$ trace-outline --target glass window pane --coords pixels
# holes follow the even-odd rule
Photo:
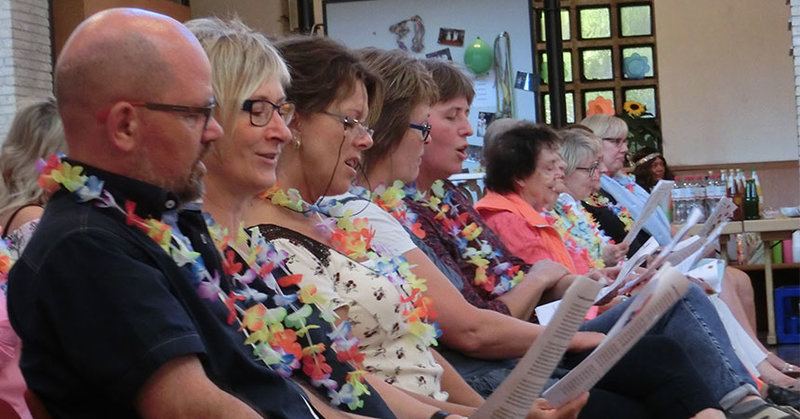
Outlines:
[[[653,117],[656,115],[656,111],[655,88],[638,88],[634,89],[628,89],[624,91],[624,97],[625,101],[635,101],[645,106],[645,112],[652,114],[653,115],[644,115],[644,117]]]
[[[581,50],[582,71],[583,71],[582,77],[587,80],[609,80],[614,78],[611,49],[594,49],[590,50]]]
[[[628,47],[622,49],[623,64],[622,68],[624,78],[629,79],[640,79],[654,76],[653,63],[653,48],[650,46],[643,46],[639,47]]]
[[[599,91],[583,91],[584,101],[584,117],[590,109],[595,111],[591,113],[607,113],[615,114],[614,93],[612,90],[601,90]]]
[[[611,37],[610,18],[610,13],[608,8],[585,8],[579,10],[580,16],[579,22],[580,24],[580,34],[582,39],[586,39],[607,38]]]
[[[566,123],[575,123],[575,113],[574,92],[566,92],[565,95],[566,117]],[[550,99],[550,95],[547,93],[542,96],[543,100],[542,109],[544,109],[544,123],[551,124]]]
[[[566,111],[566,123],[575,123],[575,110],[574,97],[574,93],[569,92],[565,93]]]
[[[548,68],[548,62],[547,53],[543,52],[539,52],[539,68],[540,82],[545,85],[549,83]]]
[[[543,101],[542,105],[542,109],[544,109],[544,123],[547,124],[551,124],[552,119],[551,116],[550,95],[545,93],[542,97]]]
[[[565,83],[573,82],[572,59],[572,55],[571,51],[563,51],[563,63]],[[540,53],[540,71],[539,69],[540,75],[541,84],[548,84],[547,53]]]
[[[570,21],[569,10],[565,8],[561,10],[560,16],[561,26],[562,40],[567,40],[571,39]],[[538,11],[539,20],[540,40],[539,42],[546,42],[546,34],[544,13],[542,11]]]
[[[620,6],[620,24],[621,36],[625,37],[632,36],[647,36],[652,35],[651,18],[651,5],[639,5],[635,6]]]

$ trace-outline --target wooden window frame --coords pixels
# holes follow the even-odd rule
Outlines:
[[[573,82],[565,82],[564,90],[574,93],[575,118],[579,121],[585,116],[583,97],[583,91],[613,90],[614,94],[613,100],[616,114],[623,113],[624,89],[637,88],[655,88],[656,118],[660,125],[659,78],[655,24],[654,0],[562,0],[559,7],[569,9],[571,36],[569,40],[562,40],[563,50],[572,52],[572,66]],[[614,78],[610,80],[584,80],[582,72],[581,49],[611,48]],[[610,22],[611,38],[588,39],[584,40],[580,39],[579,10],[594,7],[608,7],[610,11]],[[653,76],[637,80],[624,78],[623,71],[622,48],[652,46],[653,52],[652,68]],[[635,6],[638,5],[650,5],[651,34],[647,36],[638,36],[622,37],[620,22],[621,17],[620,6]],[[535,15],[533,21],[539,23],[543,7],[543,0],[532,0]],[[537,60],[536,65],[540,65],[538,58],[540,52],[546,52],[545,41],[537,39],[535,43],[536,56]],[[540,84],[539,89],[539,103],[549,91],[548,84]],[[538,113],[538,120],[545,122],[544,106],[540,106]],[[553,75],[547,75],[551,80]],[[540,29],[535,33],[541,33]]]

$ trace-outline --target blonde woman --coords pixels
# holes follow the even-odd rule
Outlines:
[[[4,180],[0,186],[0,225],[3,239],[7,240],[11,256],[15,259],[19,257],[34,231],[43,211],[42,207],[47,199],[45,192],[37,184],[39,174],[36,168],[38,159],[66,149],[62,125],[53,100],[49,99],[23,107],[17,114],[0,151],[0,171]],[[23,395],[26,387],[18,366],[21,349],[21,342],[11,327],[6,310],[5,283],[0,283],[0,373],[0,400],[7,401],[23,419],[30,417]]]
[[[3,229],[2,237],[10,242],[10,248],[13,255],[18,256],[35,228],[36,222],[41,216],[47,197],[44,190],[37,185],[38,176],[37,161],[52,154],[66,151],[62,125],[58,115],[55,102],[51,99],[26,106],[18,112],[0,151],[0,172],[4,181],[0,185],[0,225]]]

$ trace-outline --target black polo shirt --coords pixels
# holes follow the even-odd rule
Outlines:
[[[11,323],[23,341],[24,348],[20,365],[29,387],[39,396],[53,417],[136,417],[133,400],[145,381],[161,366],[175,357],[193,354],[198,356],[209,378],[219,387],[243,400],[270,417],[300,418],[314,417],[301,389],[254,359],[237,327],[226,323],[227,310],[221,302],[201,298],[196,291],[189,265],[178,267],[169,255],[142,231],[125,223],[125,216],[115,209],[99,208],[93,203],[78,203],[75,195],[62,190],[53,196],[31,241],[9,275],[8,306]],[[87,173],[97,175],[122,207],[127,200],[137,203],[136,212],[140,217],[160,219],[165,212],[176,210],[179,204],[173,195],[158,187],[84,166]],[[219,270],[220,262],[199,212],[183,210],[178,214],[180,225],[194,226],[185,230],[210,271]]]

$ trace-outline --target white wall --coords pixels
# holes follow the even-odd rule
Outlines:
[[[654,2],[660,87],[660,104],[665,153],[670,165],[689,165],[798,160],[798,127],[793,58],[788,55],[793,40],[787,26],[791,11],[784,0],[671,0]]]

